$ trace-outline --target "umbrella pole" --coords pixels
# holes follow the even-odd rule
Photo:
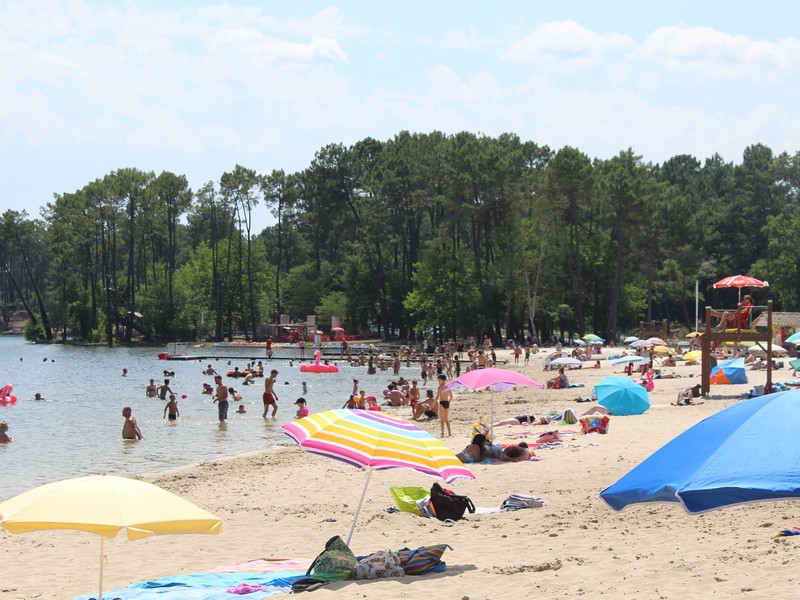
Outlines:
[[[494,443],[493,432],[494,414],[493,391],[493,389],[490,393],[490,420],[489,427],[490,439],[492,443]]]
[[[104,538],[101,534],[100,539],[100,553],[99,576],[99,587],[98,600],[102,600],[103,586],[104,555]]]
[[[367,469],[367,476],[363,490],[358,504],[356,510],[349,534],[346,542],[349,547],[359,514],[365,497],[372,472],[372,470],[369,466]]]

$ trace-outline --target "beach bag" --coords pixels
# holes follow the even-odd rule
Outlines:
[[[428,489],[418,486],[395,486],[390,488],[390,492],[398,509],[404,512],[412,513],[417,515],[421,515],[420,510],[416,503],[419,500],[426,498],[429,494]]]
[[[331,581],[354,579],[355,569],[358,564],[357,558],[340,536],[336,535],[325,544],[325,550],[316,557],[307,571],[306,575],[322,580]]]
[[[445,568],[445,564],[442,560],[442,556],[446,549],[452,550],[452,547],[446,544],[440,544],[429,546],[421,547],[414,550],[407,548],[400,549],[398,552],[404,571],[406,575],[423,575],[435,571],[443,571]]]
[[[446,490],[439,483],[434,483],[431,489],[431,494],[430,502],[437,519],[444,521],[450,520],[455,521],[463,519],[465,512],[474,513],[475,507],[471,500],[466,496],[454,494],[451,490]]]
[[[401,577],[405,575],[401,560],[398,554],[390,551],[378,551],[359,561],[355,569],[355,579],[360,580],[371,580],[380,578],[397,577]]]

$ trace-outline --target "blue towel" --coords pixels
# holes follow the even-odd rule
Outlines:
[[[103,592],[103,598],[125,600],[232,600],[238,597],[253,598],[263,598],[279,593],[290,593],[292,582],[305,576],[305,573],[287,571],[272,573],[227,573],[219,574],[197,573],[166,577],[153,581],[137,582],[125,588]],[[271,586],[274,588],[240,596],[226,592],[242,583],[253,585]],[[75,600],[95,600],[97,595],[89,594],[76,597]]]

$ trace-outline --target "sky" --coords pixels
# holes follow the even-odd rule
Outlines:
[[[508,131],[553,150],[572,145],[593,158],[608,158],[629,147],[655,164],[678,154],[692,154],[701,160],[715,153],[738,164],[746,146],[762,142],[777,152],[800,152],[800,1],[683,1],[660,2],[501,0],[494,2],[468,0],[295,2],[113,1],[0,1],[0,210],[25,210],[34,218],[54,194],[72,192],[116,169],[127,167],[184,174],[195,190],[239,164],[262,173],[304,170],[321,147],[331,143],[351,144],[368,136],[386,141],[401,131],[454,133],[466,130],[492,137]],[[272,221],[265,208],[256,217],[257,230]]]

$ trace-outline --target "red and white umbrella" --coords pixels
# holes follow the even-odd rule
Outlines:
[[[769,283],[749,276],[739,275],[735,275],[724,278],[713,284],[714,289],[736,287],[739,291],[739,302],[741,302],[741,287],[756,287],[761,288],[768,287]]]

